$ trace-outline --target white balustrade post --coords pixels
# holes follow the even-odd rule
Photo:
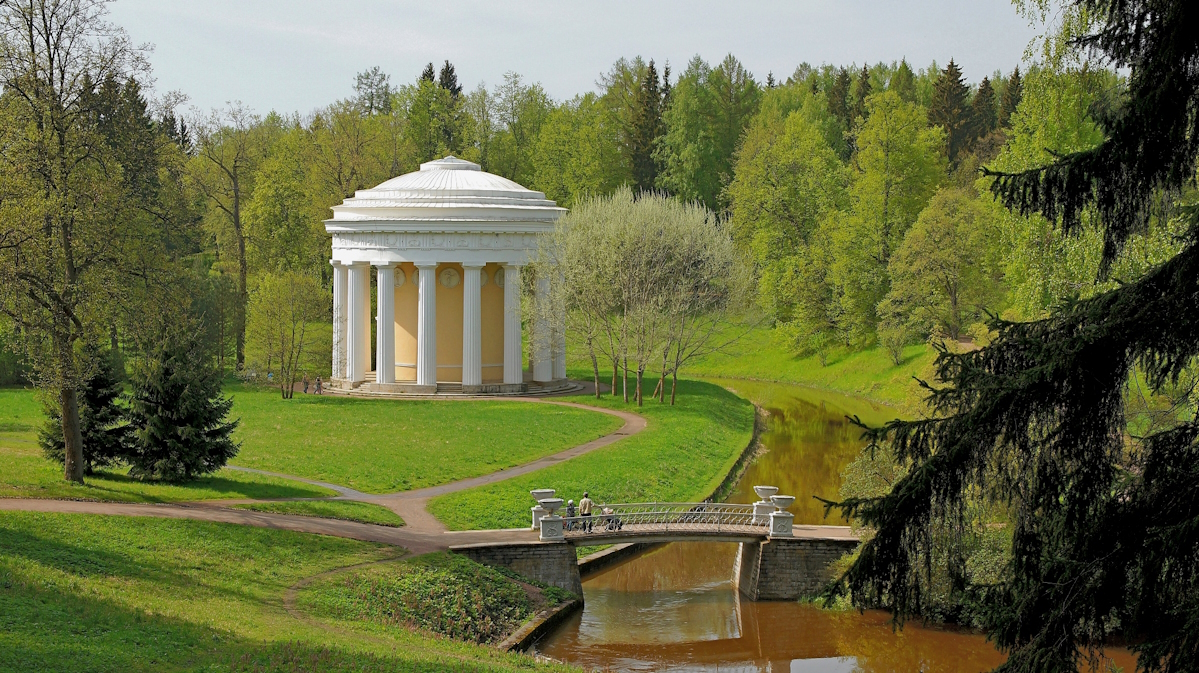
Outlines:
[[[436,264],[417,264],[418,278],[417,380],[417,385],[426,386],[436,386],[437,381],[436,328]]]
[[[463,335],[462,386],[482,386],[481,337],[481,284],[482,264],[463,264],[464,273],[463,278]]]
[[[335,260],[330,260],[333,267],[333,341],[332,364],[332,379],[347,379],[347,351],[346,330],[347,318],[346,314],[347,304],[347,267]]]
[[[521,267],[516,265],[505,265],[503,269],[504,273],[504,376],[503,380],[505,384],[523,384],[522,351],[521,284]]]
[[[367,273],[368,265],[364,263],[353,263],[348,267],[347,286],[348,308],[346,326],[347,358],[347,378],[352,384],[365,380],[365,374],[369,366],[369,321],[368,310],[369,302],[368,289],[369,277]]]
[[[532,343],[531,347],[534,353],[533,380],[542,383],[551,381],[553,377],[553,361],[551,353],[552,330],[550,328],[550,313],[548,303],[550,299],[550,280],[544,272],[539,271],[536,276],[535,291],[535,304],[536,308]]]
[[[390,384],[395,382],[395,306],[394,293],[395,265],[390,263],[377,263],[376,267],[377,271],[376,364],[376,381],[381,384]]]

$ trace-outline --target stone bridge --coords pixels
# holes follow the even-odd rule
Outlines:
[[[591,516],[557,516],[560,500],[545,497],[533,511],[534,527],[540,530],[539,542],[464,545],[451,548],[480,562],[506,567],[526,576],[582,595],[581,578],[575,552],[575,546],[634,543],[641,545],[674,542],[737,542],[739,546],[732,577],[740,593],[750,600],[793,600],[816,595],[831,578],[829,566],[860,543],[846,526],[793,526],[792,515],[784,511],[794,498],[774,495],[776,502],[765,500],[751,504],[693,503],[649,503],[596,505]]]

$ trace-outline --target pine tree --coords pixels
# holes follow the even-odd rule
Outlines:
[[[125,421],[125,411],[119,403],[123,385],[115,367],[116,355],[111,352],[102,352],[98,347],[89,344],[85,349],[87,358],[94,368],[80,391],[80,428],[83,441],[84,472],[91,475],[95,469],[110,466],[120,461],[127,451],[130,437],[129,428]],[[45,404],[46,421],[39,433],[39,444],[47,458],[63,464],[65,451],[60,411],[55,404]]]
[[[978,351],[939,354],[935,368],[941,384],[929,390],[930,413],[924,420],[895,422],[869,433],[874,442],[889,442],[906,473],[884,497],[845,500],[839,508],[875,531],[843,578],[858,605],[886,605],[901,619],[918,613],[929,588],[931,545],[962,540],[974,502],[995,503],[1003,512],[1010,554],[998,585],[969,586],[961,562],[949,560],[961,599],[979,607],[987,635],[1007,656],[1004,673],[1073,673],[1116,632],[1138,657],[1138,670],[1167,673],[1199,670],[1199,420],[1191,386],[1199,345],[1199,206],[1174,208],[1178,253],[1155,267],[1089,299],[1068,301],[1039,321],[1015,323],[994,319],[995,341]],[[1106,270],[1133,235],[1148,228],[1165,195],[1177,194],[1194,180],[1199,159],[1199,6],[1189,0],[1134,1],[1078,0],[1064,11],[1086,11],[1095,20],[1093,32],[1074,39],[1075,47],[1099,54],[1129,74],[1112,111],[1098,118],[1105,138],[1097,146],[1057,156],[1045,166],[1013,174],[990,172],[994,194],[1014,212],[1042,215],[1067,235],[1096,226],[1104,238],[1103,266]],[[1153,396],[1181,387],[1170,415],[1140,426],[1128,414],[1128,398],[1146,385]]]
[[[1009,127],[1011,116],[1017,108],[1022,98],[1022,89],[1023,85],[1018,65],[1010,77],[1004,89],[999,111],[997,122],[1000,127]]]
[[[420,81],[435,82],[436,74],[433,63],[431,62],[425,66],[418,79],[418,83]]]
[[[769,70],[766,82],[766,88],[771,89],[776,88],[777,84],[773,75],[773,72]]]
[[[968,106],[969,90],[964,82],[962,74],[952,58],[946,68],[935,83],[932,103],[928,112],[930,124],[942,127],[946,132],[947,154],[951,162],[956,161],[960,152],[966,148],[971,138],[971,122]]]
[[[972,135],[976,138],[985,137],[995,130],[997,123],[997,117],[995,95],[989,78],[984,77],[976,90],[971,106]]]
[[[197,330],[186,325],[165,331],[137,368],[133,377],[128,416],[133,434],[126,460],[131,466],[130,474],[138,478],[183,481],[218,470],[237,454],[239,446],[230,436],[239,422],[226,420],[233,404],[232,398],[222,398],[221,375]]]
[[[446,59],[440,71],[438,79],[438,86],[450,93],[455,102],[458,100],[462,91],[462,87],[459,83],[454,66]]]

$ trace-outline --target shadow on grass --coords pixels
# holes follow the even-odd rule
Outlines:
[[[85,478],[87,488],[115,494],[130,494],[130,490],[103,485],[107,483],[140,486],[157,486],[210,491],[228,497],[265,498],[291,498],[324,497],[330,495],[323,490],[297,482],[294,486],[280,483],[263,483],[239,481],[217,476],[202,477],[186,482],[147,481],[139,480],[119,472],[98,471]],[[186,499],[172,496],[157,496],[149,492],[138,492],[139,498],[147,502],[178,502]]]

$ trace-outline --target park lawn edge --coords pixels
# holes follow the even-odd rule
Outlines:
[[[231,508],[260,512],[275,513],[314,518],[356,522],[398,528],[406,525],[401,517],[385,507],[372,503],[344,500],[313,500],[311,501],[282,501],[247,503],[232,505]]]

